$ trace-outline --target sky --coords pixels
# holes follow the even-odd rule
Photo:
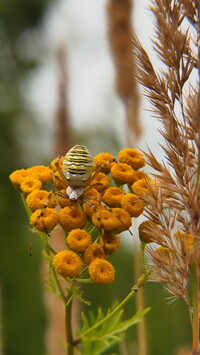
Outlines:
[[[110,120],[114,118],[113,128],[120,138],[121,146],[126,146],[125,124],[125,117],[124,108],[115,90],[115,71],[109,49],[107,37],[106,11],[105,10],[106,0],[59,0],[50,6],[38,32],[25,34],[22,39],[29,47],[28,54],[33,55],[33,50],[28,43],[32,43],[34,49],[42,64],[27,80],[23,89],[27,102],[35,113],[36,120],[48,123],[48,129],[53,130],[54,117],[57,106],[58,92],[56,52],[61,44],[66,46],[67,53],[66,64],[68,71],[68,101],[73,128],[77,131],[89,128],[101,127],[109,124]],[[140,40],[154,62],[153,52],[151,48],[150,38],[153,34],[153,21],[151,13],[147,8],[148,0],[135,0],[133,18],[133,25]],[[142,99],[141,119],[144,127],[144,134],[140,143],[140,148],[146,150],[146,143],[159,154],[160,148],[154,143],[160,139],[157,130],[158,122],[151,118],[147,108],[149,108],[147,101]]]

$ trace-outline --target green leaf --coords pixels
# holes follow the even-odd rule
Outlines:
[[[116,308],[116,303],[112,309],[108,309],[106,315],[101,308],[99,308],[96,316],[93,312],[89,312],[88,317],[82,312],[82,320],[83,324],[81,332],[79,339],[81,338],[82,348],[82,354],[86,355],[88,354],[99,355],[112,346],[123,339],[124,334],[128,328],[138,323],[144,316],[148,312],[149,308],[143,310],[140,309],[129,319],[122,321],[123,310],[119,309],[116,313],[112,311]]]

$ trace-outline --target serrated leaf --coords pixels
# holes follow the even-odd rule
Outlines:
[[[81,336],[83,349],[82,350],[82,354],[86,355],[88,354],[99,355],[112,346],[118,342],[122,340],[125,332],[128,328],[138,323],[144,316],[148,312],[149,308],[144,310],[139,309],[131,318],[124,321],[121,320],[123,312],[121,308],[117,312],[113,312],[110,308],[105,315],[103,310],[99,308],[96,317],[93,312],[89,312],[88,318],[85,314],[82,314],[83,327],[81,332],[84,336]],[[116,304],[113,308],[115,309]]]

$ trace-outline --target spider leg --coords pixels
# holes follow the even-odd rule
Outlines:
[[[102,200],[97,197],[93,196],[89,196],[88,194],[87,198],[90,199],[98,201],[102,206],[110,212],[113,213],[114,216],[127,228],[126,224],[122,221],[120,217],[118,216],[117,215],[113,210],[112,208],[105,204]],[[133,234],[129,228],[128,230],[131,236],[133,236]]]
[[[56,158],[55,165],[59,173],[62,178],[63,179],[60,179],[65,186],[66,188],[68,185],[66,181],[66,179],[63,173],[59,162],[60,156],[59,156]]]
[[[88,200],[83,196],[81,196],[80,199],[84,201],[83,202],[87,204],[93,209],[95,214],[96,214],[97,219],[99,223],[102,235],[106,234],[105,233],[104,226],[102,222],[102,220],[98,212],[97,208],[93,203]]]
[[[86,187],[86,189],[84,189],[84,193],[88,191],[93,188],[95,188],[95,186],[103,186],[103,184],[101,183],[96,183],[92,185]],[[84,187],[85,187],[85,186],[84,185]]]
[[[57,179],[57,182],[62,184],[64,189],[65,188],[68,186],[66,182],[63,180],[57,175],[53,172],[51,172],[51,174],[55,179],[56,181]]]
[[[49,192],[49,195],[47,199],[43,204],[41,208],[41,210],[36,219],[34,223],[33,228],[32,236],[30,242],[30,257],[32,254],[32,247],[35,234],[35,232],[37,228],[38,223],[41,217],[42,218],[45,214],[45,212],[50,202],[54,200],[57,196],[61,196],[62,197],[67,198],[67,195],[61,192],[56,190],[53,190]],[[45,223],[43,219],[44,229],[45,227],[45,232],[49,237],[51,236],[45,226]]]
[[[89,178],[84,186],[85,187],[87,187],[96,176],[100,173],[103,168],[104,170],[104,167],[112,163],[112,162],[116,162],[118,161],[114,158],[110,160],[98,167],[91,177]]]

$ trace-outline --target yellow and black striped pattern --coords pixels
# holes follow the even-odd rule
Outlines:
[[[62,171],[64,175],[70,186],[83,186],[85,183],[90,177],[92,173],[93,165],[93,160],[90,153],[86,147],[82,145],[76,145],[68,151],[65,157],[63,162]]]

